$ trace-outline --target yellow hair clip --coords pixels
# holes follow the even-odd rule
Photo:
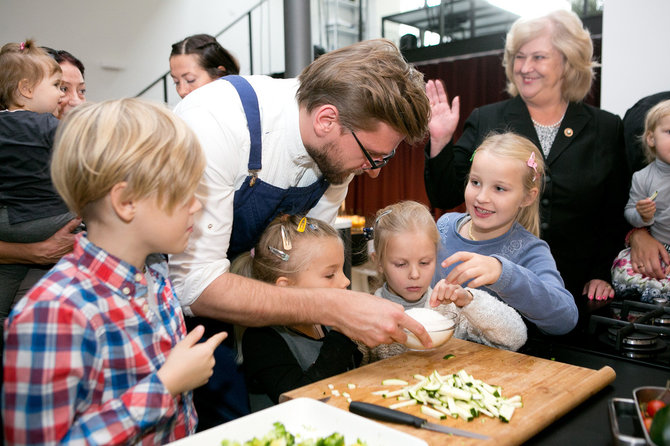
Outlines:
[[[305,226],[306,228],[307,221],[306,217],[303,217],[300,221],[298,225],[297,230],[299,233],[303,233],[305,230]]]

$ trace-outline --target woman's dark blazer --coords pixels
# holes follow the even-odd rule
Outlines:
[[[628,227],[622,215],[627,201],[631,175],[624,147],[622,123],[618,116],[583,103],[570,103],[546,161],[547,171],[544,189],[540,199],[541,237],[548,243],[567,288],[575,296],[581,295],[584,284],[591,279],[610,281],[610,266],[621,247]],[[540,143],[525,103],[519,96],[475,109],[465,123],[463,134],[457,143],[450,142],[437,157],[427,159],[424,174],[427,193],[433,207],[448,209],[463,203],[464,188],[472,154],[490,132],[512,131],[528,138],[540,149]]]

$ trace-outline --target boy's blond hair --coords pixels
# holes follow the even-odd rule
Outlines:
[[[0,50],[0,109],[8,109],[12,107],[24,107],[20,100],[19,85],[20,81],[26,81],[28,87],[33,88],[45,78],[61,72],[59,64],[43,49],[35,44],[31,38],[21,43],[6,43]]]
[[[127,98],[99,103],[85,103],[72,110],[63,120],[57,131],[51,168],[53,183],[69,208],[86,220],[92,210],[91,205],[107,195],[115,184],[128,182],[126,199],[141,199],[152,196],[169,212],[192,196],[196,189],[205,167],[205,158],[195,134],[184,122],[164,106],[136,98]]]
[[[645,117],[645,130],[641,137],[641,140],[645,149],[645,153],[648,161],[650,162],[656,159],[656,146],[648,144],[648,137],[653,135],[654,132],[662,119],[670,115],[670,100],[666,100],[661,102],[660,102],[651,108],[647,113]]]

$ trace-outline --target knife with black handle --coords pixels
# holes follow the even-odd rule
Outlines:
[[[410,425],[416,427],[459,436],[485,440],[491,437],[480,434],[429,422],[425,419],[400,411],[374,404],[358,401],[352,401],[349,406],[350,412],[366,417],[388,422]]]

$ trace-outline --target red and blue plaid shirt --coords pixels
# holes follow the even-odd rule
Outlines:
[[[162,444],[193,433],[197,422],[191,391],[173,398],[156,375],[174,346],[186,333],[182,311],[167,275],[167,264],[161,256],[154,255],[147,257],[147,268],[156,285],[158,308],[146,306],[148,289],[146,280],[142,272],[92,244],[83,234],[75,242],[73,253],[63,257],[12,311],[6,323],[5,336],[3,405],[5,440],[8,444],[51,444],[73,442],[95,444]]]

